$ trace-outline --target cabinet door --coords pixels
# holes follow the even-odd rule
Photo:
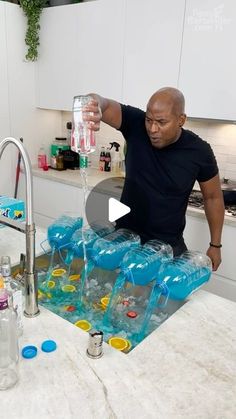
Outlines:
[[[8,90],[7,67],[7,62],[6,39],[6,33],[5,10],[5,6],[4,2],[0,2],[0,70],[1,68],[0,75],[0,92],[1,90],[0,99],[0,138],[8,134],[7,130],[8,126],[9,103],[8,100]]]
[[[235,247],[231,244],[235,242],[236,226],[224,225],[222,237],[222,249],[221,253],[222,257],[222,262],[217,271],[213,274],[209,283],[203,287],[204,289],[221,296],[236,301],[236,278],[235,276],[236,268]],[[184,233],[185,242],[189,250],[196,250],[204,253],[208,250],[209,236],[209,230],[207,222],[205,219],[201,219],[193,216],[187,215],[186,220],[186,227]]]
[[[37,106],[42,108],[68,110],[72,109],[73,96],[77,93],[75,88],[76,76],[76,57],[77,53],[76,42],[77,33],[76,22],[77,5],[68,5],[70,6],[53,7],[44,9],[41,18],[40,43],[39,54],[39,59],[37,63]]]
[[[33,204],[35,224],[41,227],[48,227],[53,221],[66,212],[72,215],[83,216],[83,192],[81,188],[49,180],[34,176],[33,179],[33,191],[34,189]],[[24,174],[21,174],[18,193],[18,198],[25,200],[25,178]]]
[[[161,0],[128,0],[127,4],[126,27],[124,61],[124,79],[123,96],[124,102],[140,107],[144,109],[149,98],[155,91],[164,86],[177,86],[180,59],[184,14],[184,0],[175,1],[167,0],[164,2]]]
[[[123,44],[124,32],[124,8],[125,0],[101,0],[99,1],[45,9],[42,16],[41,26],[40,57],[38,63],[38,96],[37,103],[39,107],[51,109],[71,110],[73,97],[77,94],[86,94],[90,92],[95,92],[117,100],[121,100],[122,87]]]
[[[6,4],[1,1],[0,4],[0,141],[6,137],[10,135],[10,129],[9,106],[8,84],[7,63],[7,49],[6,26]],[[11,164],[8,163],[11,162],[11,154],[12,150],[9,146],[4,152],[1,158],[0,163],[0,194],[6,194],[11,195],[10,186],[12,189],[12,185],[11,178],[12,180]]]
[[[236,35],[236,13],[235,0],[226,0],[223,2],[217,2],[214,0],[187,0],[185,19],[184,30],[179,87],[185,95],[186,99],[186,111],[189,116],[195,117],[232,120],[236,120],[236,80],[235,76],[236,70],[236,57],[231,47]]]
[[[80,93],[85,94],[89,92],[95,92],[107,97],[120,101],[122,96],[122,82],[124,31],[124,18],[125,0],[101,0],[99,1],[83,3],[77,10],[77,22],[76,71],[76,93]]]

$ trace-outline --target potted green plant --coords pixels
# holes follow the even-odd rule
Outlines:
[[[38,47],[40,43],[39,41],[40,19],[41,14],[43,9],[47,4],[47,0],[20,0],[20,5],[24,13],[27,18],[27,29],[25,38],[25,42],[28,48],[28,50],[25,57],[27,61],[36,61],[38,57]]]

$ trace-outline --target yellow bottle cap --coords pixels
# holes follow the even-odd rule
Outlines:
[[[53,270],[51,275],[54,277],[59,277],[65,274],[66,272],[66,270],[61,268],[57,268],[59,269],[55,269]]]
[[[75,325],[85,331],[89,331],[92,327],[91,323],[86,320],[79,320],[73,324],[75,324]]]
[[[63,292],[74,292],[76,289],[77,288],[73,285],[67,284],[63,286],[61,287],[63,288],[61,288]]]
[[[117,337],[113,336],[115,337],[111,337],[108,341],[109,344],[114,348],[121,351],[126,350],[127,350],[128,347],[130,343],[127,339],[121,337]]]
[[[71,281],[79,281],[80,279],[80,275],[78,274],[72,274],[74,275],[70,275],[68,279]]]

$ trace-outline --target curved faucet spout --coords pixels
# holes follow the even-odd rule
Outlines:
[[[27,202],[26,209],[26,224],[28,225],[32,225],[33,223],[33,194],[32,189],[33,191],[32,173],[29,155],[28,154],[23,145],[21,141],[12,137],[7,137],[0,142],[0,160],[4,150],[7,146],[9,144],[14,144],[18,149],[22,157],[26,178],[26,204]]]
[[[14,144],[18,149],[21,155],[24,167],[26,180],[26,223],[24,231],[26,238],[26,244],[25,289],[25,310],[24,314],[28,317],[33,317],[39,314],[38,304],[37,297],[37,275],[35,272],[35,226],[33,218],[33,182],[31,165],[29,156],[23,145],[20,140],[18,140],[12,137],[7,137],[0,142],[0,160],[4,150],[8,144]],[[16,228],[15,223],[12,222],[11,227]]]

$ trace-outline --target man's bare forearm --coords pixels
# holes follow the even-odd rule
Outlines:
[[[204,200],[204,205],[206,217],[208,221],[210,232],[210,239],[211,243],[216,244],[221,244],[221,238],[224,220],[224,214],[225,210],[223,201],[222,199],[217,197],[218,198],[211,198]]]

